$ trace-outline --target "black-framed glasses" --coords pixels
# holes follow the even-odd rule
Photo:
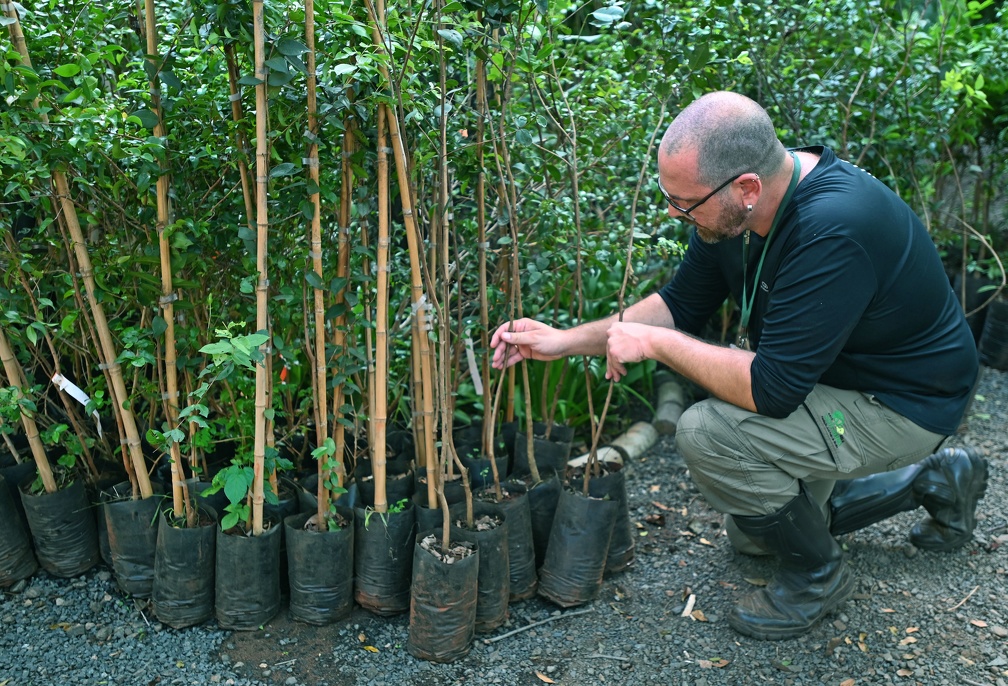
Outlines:
[[[678,212],[688,217],[692,221],[696,222],[690,213],[703,204],[720,191],[735,181],[747,172],[742,172],[720,184],[704,197],[689,207],[684,208],[674,201],[661,184],[660,177],[658,180],[658,185],[660,190],[668,204]]]

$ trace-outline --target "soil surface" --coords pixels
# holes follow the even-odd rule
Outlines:
[[[626,465],[630,518],[637,535],[635,561],[627,571],[606,580],[597,601],[564,611],[539,597],[511,604],[508,625],[476,639],[468,657],[448,665],[418,661],[405,650],[409,617],[379,618],[357,608],[348,621],[321,628],[290,621],[284,611],[259,631],[230,634],[221,645],[221,658],[237,675],[270,684],[327,684],[331,686],[469,684],[786,684],[922,684],[1008,684],[1008,562],[1004,546],[1008,541],[1004,460],[1008,414],[1008,375],[990,368],[985,371],[969,416],[950,445],[974,447],[991,462],[987,497],[979,505],[974,541],[951,553],[923,553],[908,543],[907,532],[926,513],[921,508],[840,538],[858,581],[854,598],[802,638],[775,642],[756,641],[736,634],[724,620],[736,597],[773,577],[773,561],[735,554],[724,534],[721,515],[709,509],[691,482],[671,436],[662,437],[646,454]]]
[[[909,512],[840,538],[857,581],[854,598],[802,637],[775,643],[738,636],[724,620],[737,597],[773,577],[774,561],[735,554],[724,535],[721,515],[709,509],[694,487],[669,435],[625,466],[630,518],[637,543],[633,565],[605,581],[598,599],[566,611],[539,597],[511,604],[508,624],[475,640],[467,656],[449,665],[418,660],[407,652],[408,615],[382,619],[357,607],[349,619],[322,628],[289,620],[286,608],[256,631],[225,632],[213,621],[182,631],[162,626],[153,616],[148,602],[125,596],[104,564],[74,579],[60,579],[41,572],[0,592],[0,686],[222,684],[226,686],[444,686],[454,684],[500,684],[506,686],[609,684],[686,684],[693,686],[755,684],[856,686],[862,684],[1008,686],[1008,515],[1004,463],[1008,414],[1008,373],[986,369],[964,429],[951,440],[953,445],[974,447],[990,461],[989,487],[979,506],[974,540],[952,553],[921,553],[908,542],[907,533],[924,511]]]

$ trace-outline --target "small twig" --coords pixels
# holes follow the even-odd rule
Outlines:
[[[587,609],[564,613],[564,614],[552,616],[544,620],[537,621],[525,626],[495,637],[488,639],[484,639],[484,644],[489,644],[528,630],[537,626],[551,622],[559,619],[563,619],[574,616],[589,613],[594,611],[591,607]]]
[[[969,684],[971,686],[987,686],[987,685],[980,682],[978,682],[971,680],[967,678],[962,678],[962,680],[965,684]]]
[[[271,666],[275,667],[279,667],[287,665],[291,665],[295,663],[297,659],[291,659],[289,660],[283,661],[276,663],[275,663]]]
[[[145,614],[143,610],[143,606],[138,599],[134,599],[134,604],[136,609],[150,629],[151,625]]]
[[[978,585],[973,588],[959,603],[952,607],[947,611],[951,612],[954,611],[966,603],[969,598],[981,587]]]
[[[586,656],[588,658],[607,659],[625,662],[629,662],[632,661],[628,658],[610,655],[600,654],[591,654]]]

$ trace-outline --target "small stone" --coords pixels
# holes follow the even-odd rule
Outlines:
[[[990,627],[991,632],[996,636],[1000,638],[1004,638],[1008,637],[1008,628],[1002,627],[1004,626],[995,625]]]

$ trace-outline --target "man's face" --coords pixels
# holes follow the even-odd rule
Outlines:
[[[739,236],[747,227],[749,217],[736,195],[736,186],[734,182],[738,177],[726,181],[713,189],[696,181],[697,165],[695,154],[690,151],[670,157],[659,154],[659,186],[668,203],[669,216],[693,224],[696,228],[701,239],[708,243],[714,243]]]

